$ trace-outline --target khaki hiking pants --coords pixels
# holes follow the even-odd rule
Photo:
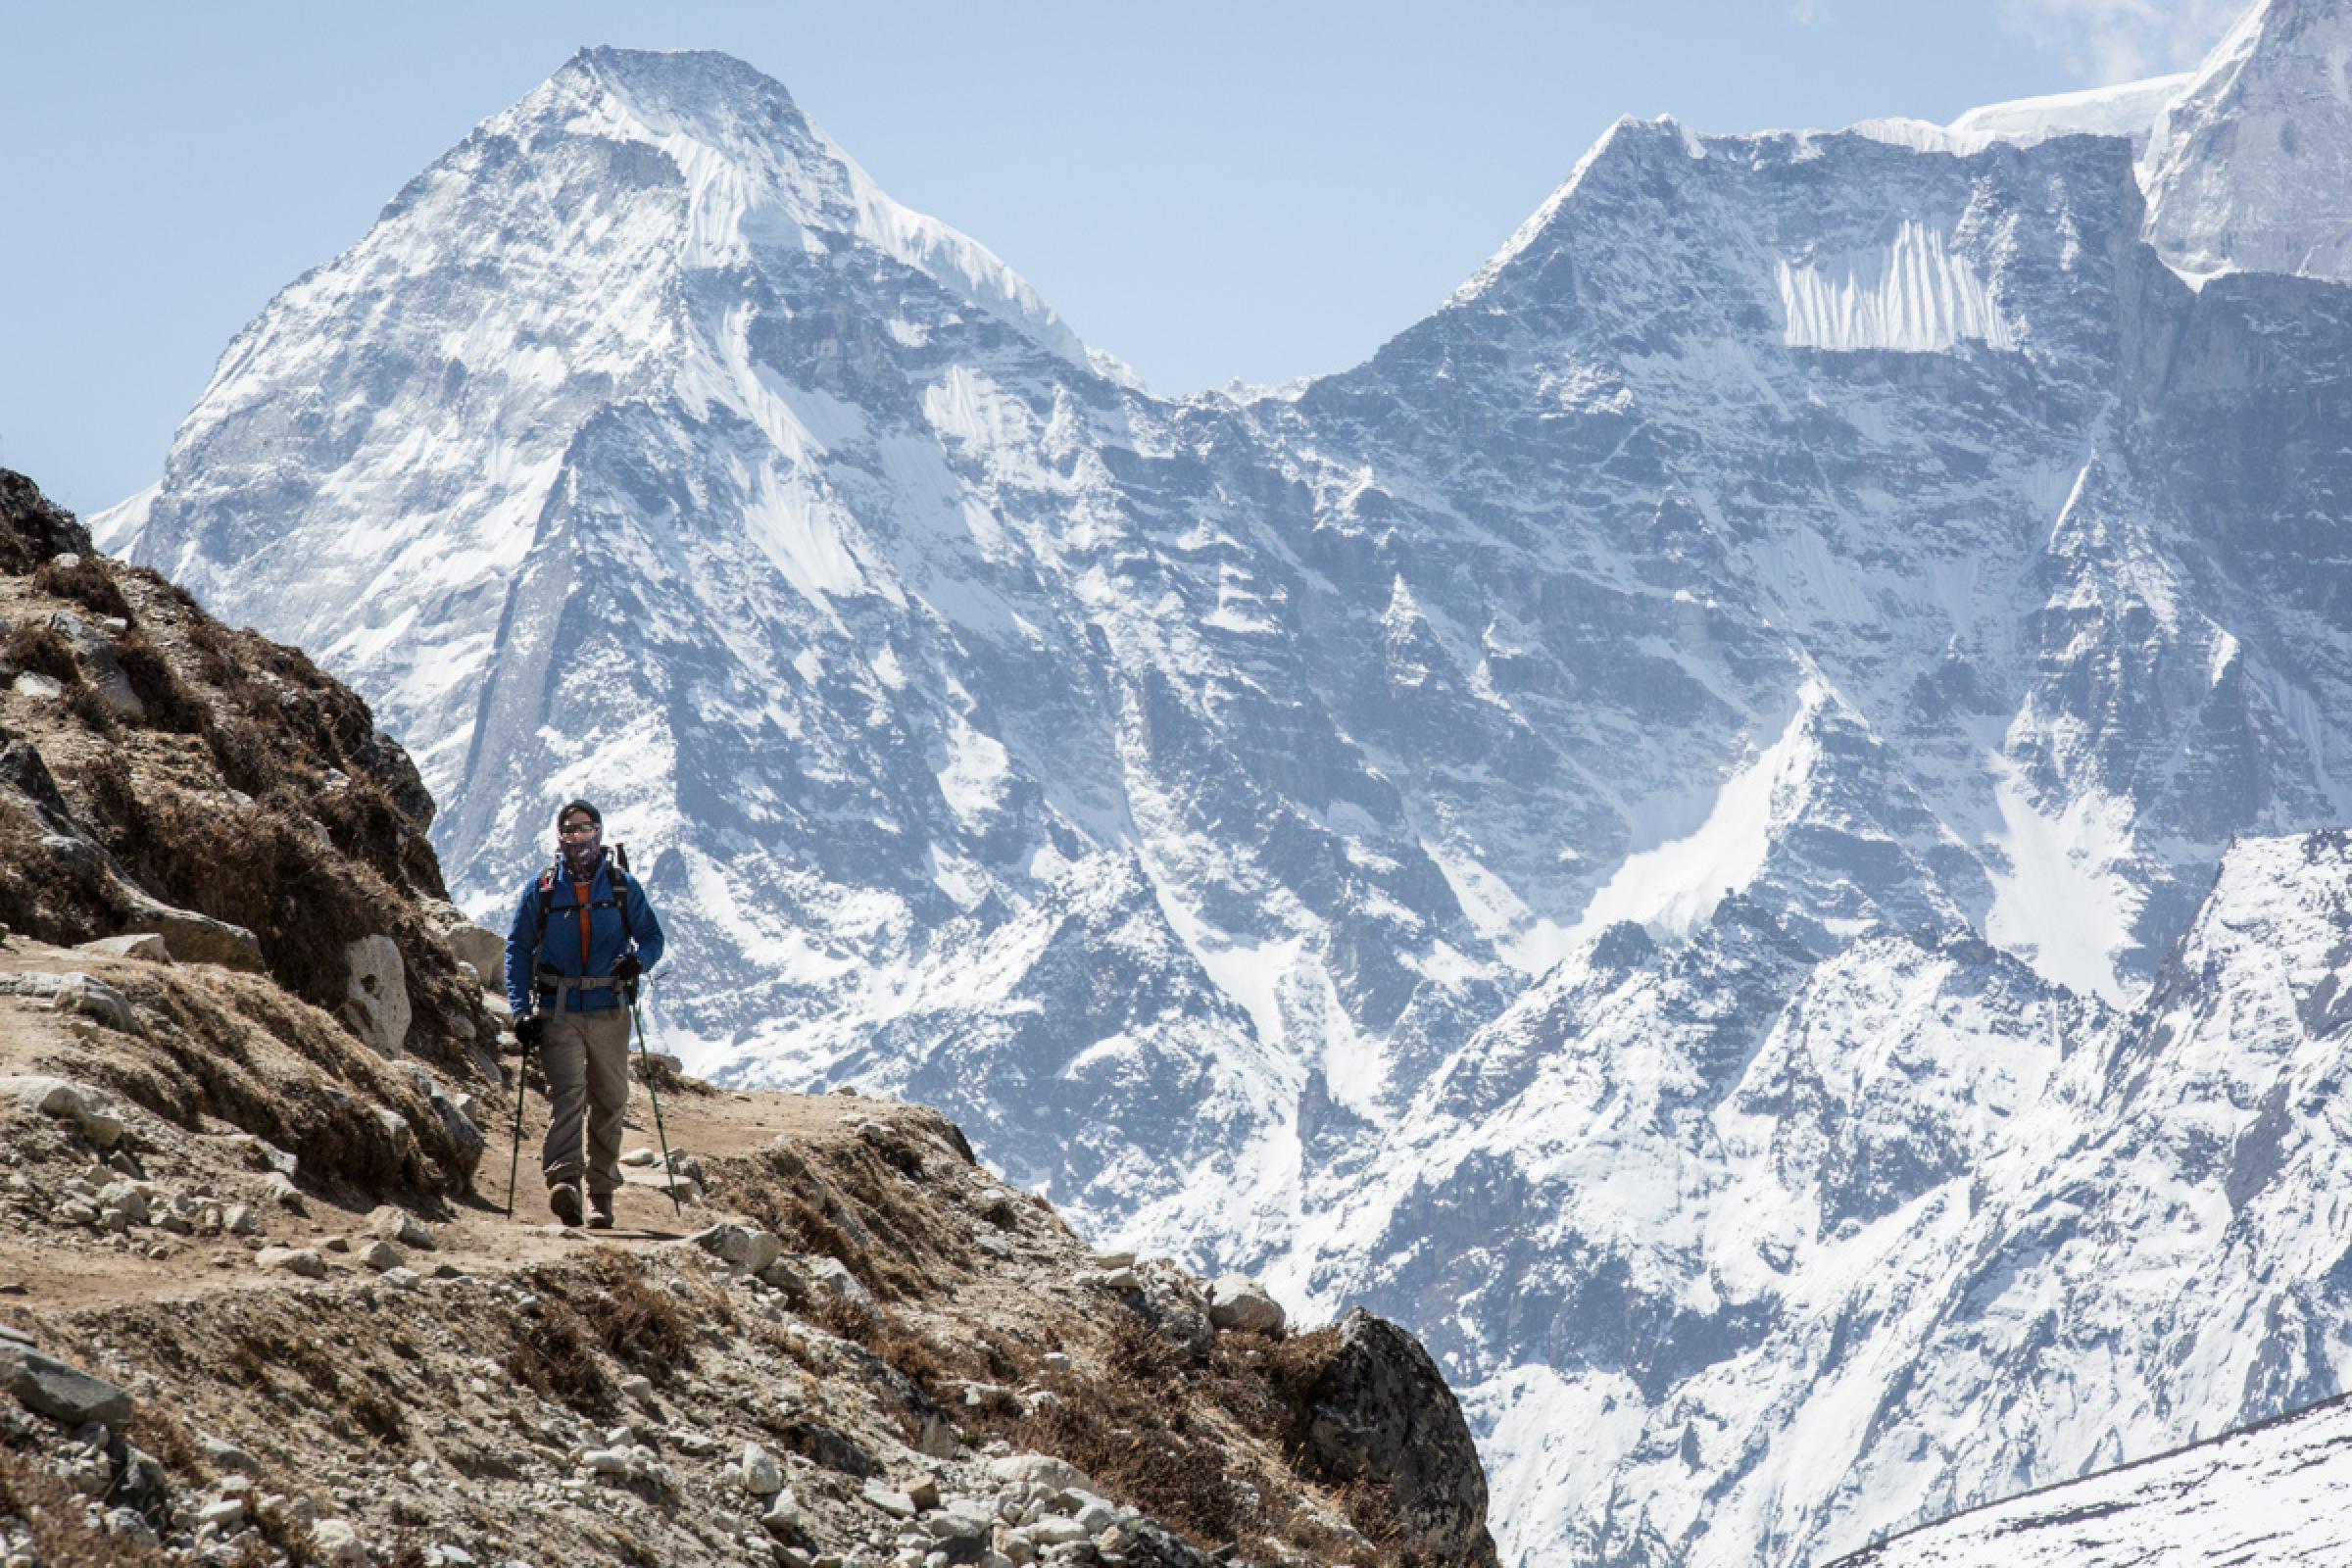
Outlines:
[[[547,1187],[577,1182],[585,1171],[590,1194],[613,1193],[623,1185],[619,1158],[624,1114],[629,1095],[628,1057],[630,1018],[625,1006],[593,1011],[553,1011],[547,1014],[547,1028],[539,1050],[552,1102],[552,1117],[541,1159]]]

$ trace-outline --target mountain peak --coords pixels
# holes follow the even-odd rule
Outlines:
[[[2143,170],[2150,204],[2148,236],[2174,268],[2193,279],[2238,270],[2279,272],[2339,281],[2352,280],[2352,8],[2326,0],[2260,0],[2213,50],[2157,125]]]
[[[711,50],[664,51],[599,46],[581,49],[511,113],[578,105],[583,100],[606,99],[655,135],[683,134],[716,145],[748,141],[807,141],[806,153],[820,157],[831,148],[803,117],[783,84],[734,56]]]

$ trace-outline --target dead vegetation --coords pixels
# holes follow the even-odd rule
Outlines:
[[[0,1446],[0,1515],[23,1522],[34,1559],[45,1568],[171,1568],[171,1561],[162,1550],[110,1535],[88,1523],[84,1499],[61,1477],[21,1451]]]
[[[408,1073],[378,1057],[331,1017],[291,998],[263,978],[212,973],[199,980],[169,968],[131,963],[107,970],[111,981],[138,1007],[147,1025],[135,1039],[92,1032],[57,1064],[191,1132],[210,1119],[243,1129],[295,1155],[304,1181],[317,1192],[361,1195],[446,1193],[464,1184],[471,1162]],[[409,1129],[404,1137],[376,1113],[380,1107],[397,1111]]]
[[[871,1303],[818,1292],[800,1305],[816,1326],[874,1354],[931,1407],[950,1410],[968,1432],[1065,1459],[1206,1549],[1233,1543],[1251,1558],[1399,1568],[1418,1563],[1387,1492],[1325,1477],[1347,1528],[1337,1528],[1321,1507],[1299,1505],[1295,1475],[1273,1471],[1261,1456],[1299,1465],[1317,1385],[1338,1342],[1334,1330],[1287,1337],[1186,1332],[1129,1301],[1084,1321],[1056,1318],[1053,1332],[958,1320],[953,1335],[926,1326],[976,1259],[966,1232],[950,1223],[917,1138],[902,1134],[830,1141],[815,1149],[773,1148],[727,1173],[726,1197],[801,1251],[838,1259],[875,1295]],[[977,1217],[994,1230],[1018,1233],[1025,1204],[999,1194],[974,1205]],[[1045,1359],[1053,1349],[1068,1352],[1072,1364],[1058,1371]],[[911,1404],[905,1413],[909,1442],[917,1427]]]
[[[448,1065],[464,1059],[464,1036],[486,1029],[476,997],[417,906],[447,896],[426,833],[432,808],[411,763],[377,729],[366,703],[294,649],[214,622],[186,593],[153,572],[90,554],[77,526],[12,474],[0,502],[0,680],[27,670],[57,682],[58,698],[0,695],[0,743],[29,746],[62,812],[151,897],[252,931],[270,975],[296,995],[333,1013],[348,993],[350,945],[368,934],[389,935],[401,950],[415,1025],[408,1049]],[[0,922],[65,947],[120,930],[125,904],[101,858],[59,842],[59,831],[0,787]],[[110,707],[60,626],[63,612],[115,623],[105,647],[145,712],[132,718]],[[440,1024],[455,1014],[466,1025],[454,1035]]]
[[[763,1152],[745,1168],[733,1163],[713,1168],[714,1190],[797,1250],[836,1258],[883,1301],[917,1298],[946,1289],[972,1258],[966,1232],[946,1222],[936,1203],[924,1197],[922,1156],[902,1143],[890,1154],[863,1140],[828,1149],[821,1173],[797,1150],[780,1146]]]

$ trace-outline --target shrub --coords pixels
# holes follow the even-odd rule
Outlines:
[[[74,565],[66,566],[59,558],[51,558],[32,572],[31,583],[43,592],[74,601],[100,615],[133,619],[133,611],[107,569],[93,557],[83,556]]]
[[[0,640],[0,661],[18,669],[38,672],[70,687],[81,684],[80,672],[66,639],[46,622],[24,621],[11,626],[5,638]]]
[[[694,1322],[684,1303],[668,1292],[649,1283],[636,1258],[616,1250],[602,1247],[589,1256],[588,1270],[603,1298],[588,1310],[600,1342],[608,1352],[659,1383],[693,1364]]]

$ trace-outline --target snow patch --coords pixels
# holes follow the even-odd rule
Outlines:
[[[2128,996],[2115,971],[2115,956],[2129,941],[2141,899],[2120,868],[2132,852],[2132,809],[2128,802],[2092,792],[2077,798],[2055,818],[2040,814],[2012,762],[1998,759],[1995,798],[2004,827],[1993,841],[2010,865],[2006,872],[1987,866],[1996,894],[1985,923],[1986,938],[2022,957],[2046,979],[2121,1007]]]
[[[1779,800],[1804,778],[1817,755],[1809,733],[1810,721],[1827,695],[1817,682],[1806,683],[1797,710],[1777,741],[1723,784],[1704,822],[1690,835],[1629,856],[1591,901],[1572,933],[1572,942],[1588,941],[1612,924],[1630,920],[1667,938],[1681,940],[1711,916],[1723,898],[1749,885],[1764,866],[1779,818]]]

